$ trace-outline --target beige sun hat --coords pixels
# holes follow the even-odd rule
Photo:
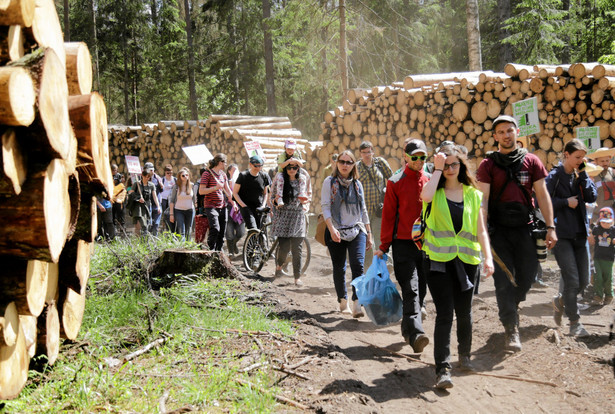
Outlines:
[[[611,157],[615,156],[615,148],[610,148],[602,147],[591,153],[587,154],[587,158],[594,160],[598,158],[607,157]]]
[[[588,176],[592,177],[596,176],[601,172],[603,171],[603,168],[595,164],[588,162],[586,164],[585,170],[588,175]]]

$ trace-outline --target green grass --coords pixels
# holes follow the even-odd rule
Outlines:
[[[178,283],[156,292],[148,290],[143,271],[164,248],[165,242],[133,242],[122,241],[98,246],[93,261],[85,314],[78,341],[62,345],[60,356],[53,367],[45,366],[39,371],[30,371],[28,383],[17,400],[7,401],[2,412],[14,413],[95,412],[158,412],[159,399],[168,391],[167,410],[189,406],[200,412],[275,412],[276,372],[267,368],[255,369],[247,373],[241,372],[242,368],[268,358],[259,348],[275,349],[281,343],[290,342],[294,333],[290,322],[274,318],[271,307],[265,304],[252,305],[259,297],[257,287],[226,279],[210,279],[202,276],[178,277]],[[167,336],[171,337],[163,345],[129,362],[112,367],[106,362],[109,357],[119,359],[153,341]],[[238,383],[236,379],[242,379],[268,391],[262,392]],[[271,337],[255,340],[252,331],[271,332]]]

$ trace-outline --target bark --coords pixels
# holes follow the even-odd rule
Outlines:
[[[348,88],[349,88],[348,77],[346,45],[346,30],[345,7],[345,0],[340,0],[339,4],[340,26],[340,64],[341,82],[342,102],[346,99]]]
[[[482,55],[481,50],[480,29],[478,0],[467,0],[466,3],[467,25],[468,50],[469,66],[469,71],[478,71],[482,70]]]
[[[191,6],[189,0],[184,0],[185,14],[186,27],[188,63],[189,98],[189,102],[188,105],[191,111],[192,119],[197,120],[198,118],[198,113],[196,92],[194,66],[194,53],[192,33],[191,10]]]
[[[510,32],[504,28],[505,24],[504,22],[511,17],[511,5],[510,0],[497,0],[498,17],[499,25],[499,31],[498,29],[500,43],[499,52],[499,60],[498,69],[502,70],[507,63],[513,61],[512,50],[512,46],[507,43],[503,43],[503,40],[510,36]]]
[[[276,115],[277,111],[276,106],[275,92],[273,50],[273,43],[268,20],[271,16],[270,0],[262,0],[263,16],[264,48],[265,69],[266,75],[265,83],[266,87],[267,105],[267,115]]]

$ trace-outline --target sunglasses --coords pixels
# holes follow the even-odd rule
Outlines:
[[[181,177],[188,177],[188,175],[186,174],[182,174]]]
[[[166,171],[166,174],[172,174],[172,171]]]
[[[287,166],[286,169],[289,170],[298,170],[299,168],[299,167],[295,165],[296,166]]]
[[[337,163],[340,164],[350,166],[354,164],[354,162],[349,160],[340,160],[338,159]]]
[[[256,168],[261,168],[262,166],[262,164],[251,164]]]
[[[450,164],[444,164],[443,170],[448,170],[449,168],[454,169],[458,168],[460,166],[460,162],[454,162]]]
[[[427,157],[426,156],[426,155],[417,156],[415,155],[411,155],[406,153],[406,155],[408,155],[410,157],[411,161],[416,161],[418,160],[425,161]]]

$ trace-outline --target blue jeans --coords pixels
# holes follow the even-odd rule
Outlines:
[[[490,235],[492,248],[513,275],[517,287],[513,286],[505,272],[496,262],[493,277],[496,290],[496,297],[499,310],[499,318],[504,326],[518,325],[518,317],[517,308],[520,302],[524,301],[527,293],[535,279],[538,263],[537,259],[535,242],[531,236],[529,228],[525,226],[512,228],[497,226],[490,230]]]
[[[581,235],[573,239],[559,239],[553,249],[553,253],[560,268],[561,274],[563,281],[563,298],[566,315],[571,322],[576,322],[580,317],[576,298],[578,294],[584,290],[588,283],[589,279],[589,260],[587,248],[587,241],[586,237]]]
[[[325,241],[330,253],[333,269],[333,276],[334,284],[338,300],[347,298],[347,293],[345,276],[346,270],[346,261],[347,255],[351,269],[352,281],[364,273],[364,262],[366,243],[366,234],[361,232],[351,241],[341,240],[338,244],[331,239],[330,233],[327,228],[325,234]],[[354,287],[352,287],[352,301],[357,300],[356,292]]]
[[[191,233],[192,220],[194,215],[194,209],[184,210],[174,209],[175,226],[175,232],[181,235],[184,240],[189,240]]]
[[[157,236],[159,226],[162,214],[162,211],[157,209],[154,203],[152,201],[151,216],[150,232],[153,236]]]

